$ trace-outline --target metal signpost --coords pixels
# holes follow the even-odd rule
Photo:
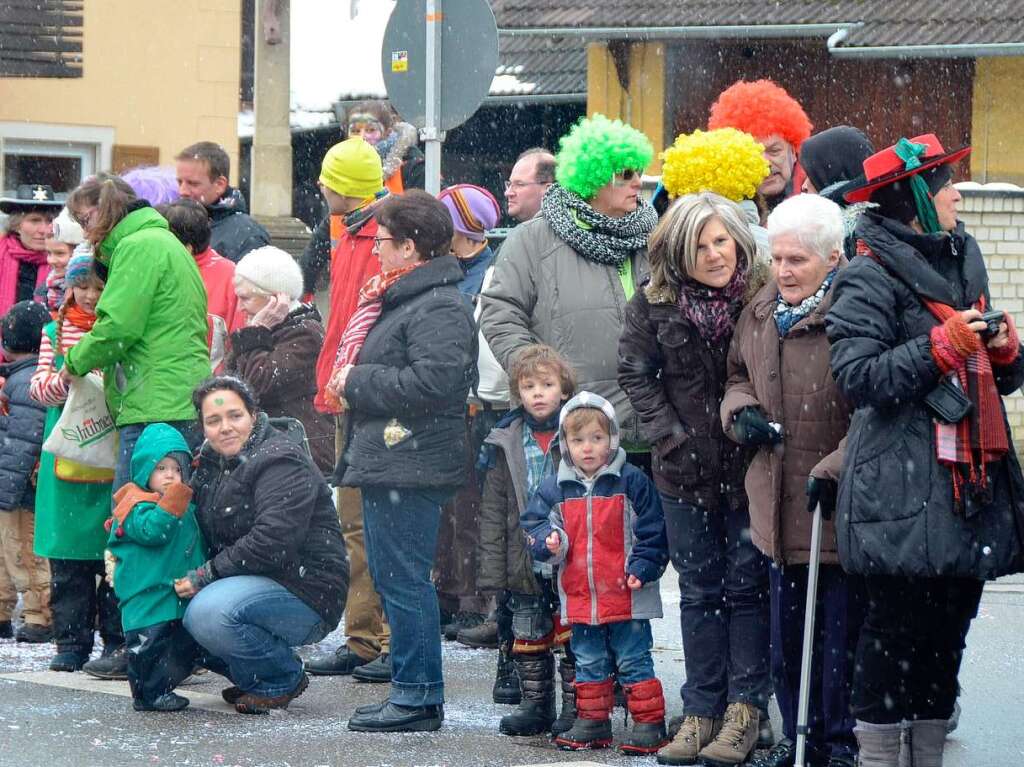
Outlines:
[[[486,0],[398,0],[387,25],[381,53],[382,71],[389,100],[402,118],[420,129],[420,135],[425,143],[425,183],[427,191],[436,195],[440,190],[440,171],[441,147],[446,131],[462,124],[477,110],[489,91],[498,62],[497,31],[494,16]]]

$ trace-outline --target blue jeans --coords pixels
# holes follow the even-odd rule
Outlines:
[[[701,507],[661,494],[672,562],[679,575],[681,622],[686,678],[681,689],[684,716],[721,717],[728,703],[744,702],[765,710],[770,692],[769,649],[770,616],[768,562],[751,542],[749,514],[746,508],[733,509],[724,501],[719,508]]]
[[[302,676],[302,662],[291,648],[319,641],[332,630],[313,609],[283,586],[264,576],[242,575],[218,580],[200,590],[190,603],[183,619],[184,626],[198,644],[224,665],[213,670],[226,672],[232,682],[245,692],[264,697],[274,697],[288,693],[296,688]]]
[[[650,620],[630,620],[598,625],[572,624],[571,648],[576,660],[576,682],[599,682],[609,679],[614,671],[620,684],[629,685],[654,678],[654,667],[651,652],[653,644]]]
[[[441,507],[452,492],[435,489],[400,489],[376,487],[362,487],[365,544],[369,570],[391,629],[392,684],[389,699],[397,705],[420,706],[440,704],[444,702],[438,601],[431,575],[436,550]]]
[[[856,741],[853,734],[854,720],[850,705],[854,658],[866,604],[865,585],[860,576],[846,574],[838,565],[822,565],[819,571],[809,708],[808,748],[825,762],[831,756],[851,757],[856,754]],[[783,568],[771,566],[771,660],[774,689],[782,717],[784,737],[795,740],[798,711],[808,570],[808,565],[789,565]]]
[[[132,481],[131,460],[135,446],[143,430],[150,423],[134,423],[118,428],[119,443],[117,460],[112,487],[112,493],[116,493],[122,486]],[[191,451],[195,451],[201,443],[199,428],[196,421],[175,421],[168,424],[174,428],[182,434]]]

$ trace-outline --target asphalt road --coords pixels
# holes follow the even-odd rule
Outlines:
[[[44,674],[51,649],[18,645],[0,640],[0,765],[23,767],[178,765],[287,767],[329,765],[416,767],[434,766],[592,764],[619,765],[654,764],[653,758],[628,758],[611,751],[569,753],[556,750],[543,738],[511,738],[497,735],[497,721],[508,708],[490,703],[494,654],[445,644],[446,724],[438,734],[372,735],[351,733],[344,727],[349,713],[358,705],[380,699],[386,688],[341,678],[314,678],[309,690],[287,710],[267,717],[245,717],[228,710],[218,699],[224,680],[209,673],[181,692],[192,697],[194,706],[180,714],[142,714],[131,712],[125,683],[89,681],[83,674]],[[1003,767],[1024,765],[1024,744],[1019,733],[1024,705],[1024,578],[997,583],[986,592],[980,614],[972,629],[961,679],[963,712],[960,727],[946,745],[946,767]],[[680,712],[678,690],[683,674],[673,577],[663,580],[663,597],[669,618],[655,623],[656,667],[667,691],[671,715]],[[622,714],[617,709],[614,729],[622,731]],[[53,686],[53,680],[75,688]],[[325,641],[338,642],[337,633]]]

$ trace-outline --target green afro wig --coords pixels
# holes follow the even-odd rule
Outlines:
[[[592,199],[599,189],[612,181],[614,174],[627,170],[644,170],[654,158],[654,147],[643,133],[619,120],[610,120],[599,113],[591,117],[582,119],[560,141],[560,149],[556,157],[556,179],[562,187],[577,194],[586,201]]]

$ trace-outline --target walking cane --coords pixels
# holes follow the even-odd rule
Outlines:
[[[812,674],[811,667],[813,652],[816,601],[822,532],[822,507],[820,501],[815,507],[813,515],[804,625],[797,723],[796,728],[796,750],[794,767],[806,767],[805,757],[808,729],[810,689]]]

